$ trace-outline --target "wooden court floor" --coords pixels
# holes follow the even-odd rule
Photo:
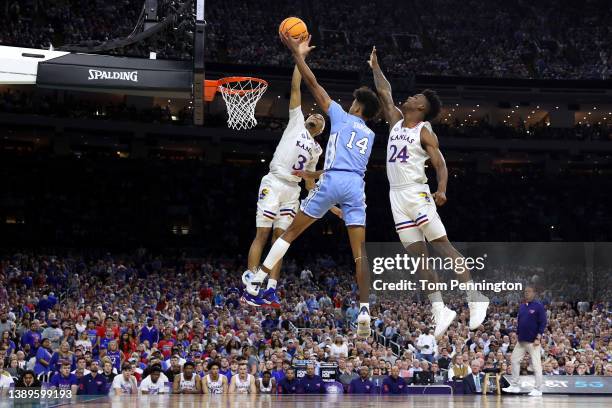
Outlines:
[[[594,396],[546,395],[540,398],[524,396],[475,396],[469,395],[447,396],[421,396],[417,395],[401,396],[314,395],[288,395],[282,396],[260,395],[247,396],[237,395],[216,396],[202,395],[157,395],[153,396],[124,396],[104,397],[82,401],[49,401],[38,404],[19,404],[2,397],[0,408],[12,406],[45,407],[82,407],[91,408],[95,407],[122,408],[152,407],[187,408],[203,407],[218,408],[392,408],[396,407],[441,408],[502,408],[509,407],[532,408],[568,408],[573,407],[606,408],[612,407],[612,397]]]

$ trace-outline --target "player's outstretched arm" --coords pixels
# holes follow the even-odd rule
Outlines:
[[[372,70],[376,89],[382,104],[382,109],[386,120],[391,128],[400,120],[404,118],[401,112],[395,105],[393,101],[391,86],[389,82],[384,75],[377,60],[376,49],[374,45],[368,63]]]
[[[307,40],[300,42],[300,39],[295,39],[289,36],[288,33],[280,33],[281,40],[289,49],[292,53],[297,66],[305,83],[317,102],[326,113],[331,102],[331,99],[323,87],[319,85],[314,75],[305,61],[305,59],[309,52],[316,47],[310,45],[311,36],[309,36]]]
[[[301,106],[301,83],[302,77],[297,66],[295,66],[294,69],[291,84],[291,90],[289,108],[290,110]]]
[[[439,142],[437,137],[434,132],[429,131],[426,127],[422,127],[420,136],[422,145],[427,152],[430,158],[432,166],[433,166],[436,172],[438,187],[437,185],[437,190],[433,195],[435,203],[439,206],[442,206],[447,202],[446,193],[448,178],[448,172],[444,158],[439,148]]]

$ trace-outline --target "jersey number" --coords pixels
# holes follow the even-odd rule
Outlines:
[[[369,141],[367,137],[364,137],[356,142],[355,145],[356,146],[360,148],[359,153],[361,154],[365,154],[367,150]],[[351,134],[350,139],[347,145],[346,146],[351,149],[353,148],[353,142],[356,135],[356,132],[352,131]]]
[[[409,157],[408,153],[407,152],[407,146],[404,146],[398,153],[398,149],[396,145],[391,145],[389,150],[392,150],[391,155],[388,161],[391,162],[395,162],[398,158],[400,162],[405,163]]]
[[[299,155],[298,158],[298,162],[295,164],[294,164],[292,168],[295,170],[302,170],[304,167],[305,162],[306,164],[307,159],[308,158],[302,155]]]

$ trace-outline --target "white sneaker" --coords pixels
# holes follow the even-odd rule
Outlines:
[[[542,392],[541,391],[537,389],[533,389],[528,395],[534,397],[540,397],[542,396]]]
[[[359,314],[357,318],[357,333],[356,333],[358,337],[366,338],[366,337],[370,336],[371,332],[371,328],[370,326],[371,320],[368,309],[364,305],[361,309]]]
[[[433,320],[435,324],[434,335],[435,338],[438,338],[444,334],[450,325],[456,317],[456,312],[445,306],[438,308],[432,308],[433,314]]]
[[[502,389],[504,392],[511,393],[520,393],[521,391],[522,390],[518,387],[513,385],[510,386]]]
[[[480,295],[481,298],[475,301],[469,301],[468,305],[470,313],[469,330],[476,330],[485,320],[488,307],[489,303],[489,299],[484,295]]]
[[[264,282],[268,274],[259,269],[254,274],[249,271],[243,273],[242,279],[248,293],[253,296],[258,296],[260,290],[263,286],[263,282]]]

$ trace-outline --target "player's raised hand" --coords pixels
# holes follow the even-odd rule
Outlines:
[[[378,65],[377,55],[375,46],[374,45],[368,63],[371,69],[372,68],[377,67]]]
[[[433,194],[433,196],[434,200],[437,206],[442,206],[446,203],[447,199],[445,192],[438,191]]]
[[[315,48],[315,46],[310,46],[311,37],[312,38],[310,34],[306,40],[302,40],[291,37],[287,32],[283,33],[279,33],[281,40],[294,55],[299,55],[305,58],[311,50]]]

